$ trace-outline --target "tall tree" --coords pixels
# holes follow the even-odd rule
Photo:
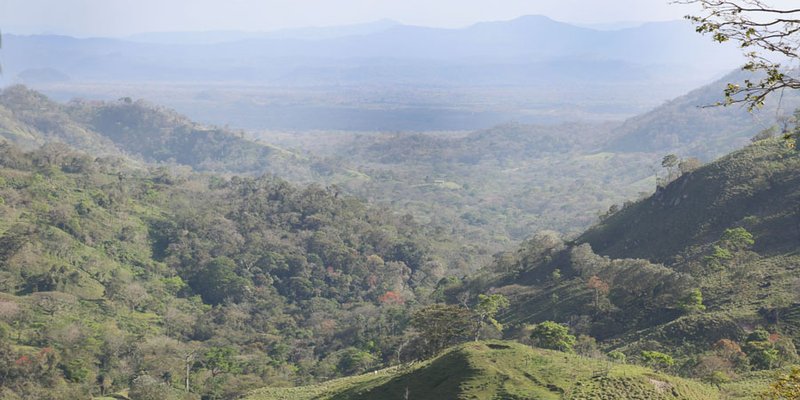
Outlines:
[[[472,312],[466,308],[453,305],[435,304],[423,308],[417,311],[412,315],[411,324],[419,333],[424,343],[423,353],[427,355],[434,355],[448,346],[466,340],[469,334],[474,331],[474,321]]]
[[[478,296],[478,303],[475,308],[475,313],[477,317],[477,323],[475,329],[475,341],[479,340],[481,331],[487,322],[493,326],[499,331],[502,332],[503,328],[502,324],[494,318],[500,310],[508,308],[510,304],[508,299],[501,294],[496,294],[486,295],[482,294]]]

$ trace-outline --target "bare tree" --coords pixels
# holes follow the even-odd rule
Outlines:
[[[731,41],[738,42],[748,60],[742,70],[762,73],[757,80],[745,80],[743,84],[729,83],[725,91],[725,101],[716,105],[745,104],[749,110],[761,107],[769,94],[787,89],[800,89],[800,80],[796,66],[790,65],[800,60],[800,8],[774,7],[761,0],[673,0],[674,4],[699,5],[702,9],[701,15],[690,15],[685,18],[694,22],[698,33],[712,35],[714,40],[721,43]]]

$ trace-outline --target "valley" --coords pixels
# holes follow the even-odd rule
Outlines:
[[[11,400],[546,399],[795,399],[800,383],[800,97],[792,88],[792,72],[759,65],[733,70],[744,60],[740,50],[699,36],[727,27],[701,24],[695,33],[682,21],[615,23],[607,29],[530,15],[457,27],[426,27],[386,19],[371,23],[276,30],[151,31],[111,37],[83,37],[44,33],[3,35],[0,83],[0,397]],[[731,97],[763,89],[755,84],[779,86],[759,100]]]

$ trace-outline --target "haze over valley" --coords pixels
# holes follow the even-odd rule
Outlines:
[[[113,100],[120,92],[135,98],[155,99],[201,122],[250,129],[395,131],[464,130],[487,128],[504,122],[551,123],[580,120],[618,120],[636,115],[732,71],[743,61],[738,49],[717,45],[697,34],[683,21],[647,23],[631,28],[601,31],[558,22],[543,16],[526,16],[511,20],[479,23],[458,29],[426,28],[387,21],[336,28],[302,29],[271,33],[221,32],[143,34],[121,39],[77,38],[52,35],[4,35],[5,72],[0,83],[23,83],[65,101],[74,97]]]

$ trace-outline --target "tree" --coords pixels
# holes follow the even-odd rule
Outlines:
[[[412,314],[411,325],[419,332],[424,345],[422,351],[426,355],[430,356],[436,354],[448,346],[466,340],[469,334],[474,332],[474,320],[472,312],[465,308],[453,305],[435,304],[421,309]]]
[[[665,178],[657,180],[660,186],[665,186],[670,183],[684,173],[684,169],[690,171],[691,169],[699,167],[699,161],[683,160],[674,154],[667,154],[662,158],[661,166],[667,170],[667,174]],[[690,160],[696,160],[695,158]]]
[[[576,342],[576,337],[570,334],[567,327],[552,321],[545,321],[534,326],[530,336],[535,346],[546,349],[556,350],[566,352],[573,352],[573,347]]]
[[[554,269],[551,274],[551,278],[554,284],[558,284],[561,280],[562,278],[562,274],[560,269]]]
[[[475,312],[477,317],[477,322],[474,336],[476,341],[478,341],[480,336],[480,332],[487,322],[493,326],[499,331],[502,332],[503,328],[502,324],[497,321],[495,317],[500,310],[508,308],[510,304],[507,298],[501,294],[486,295],[482,294],[478,296],[479,300],[475,308]]]
[[[669,355],[656,351],[642,351],[641,356],[645,364],[655,369],[659,369],[669,367],[674,365],[674,359]]]
[[[344,375],[352,375],[365,372],[366,371],[375,364],[376,360],[373,355],[366,351],[354,348],[353,347],[344,350],[337,364],[337,370]]]
[[[690,158],[682,159],[678,164],[678,168],[681,174],[685,174],[693,171],[699,168],[703,165],[702,161],[694,157],[688,157]]]
[[[725,360],[731,364],[735,371],[743,371],[749,369],[749,362],[746,355],[742,350],[738,343],[729,339],[719,339],[712,347],[713,353],[717,356]]]
[[[229,298],[239,302],[246,292],[247,281],[235,273],[235,263],[231,260],[225,257],[220,257],[213,260],[201,269],[189,279],[189,284],[192,289],[199,294],[205,302],[214,305],[221,304],[224,300]]]
[[[607,354],[608,357],[616,362],[625,364],[627,357],[623,352],[617,350],[613,350]]]
[[[239,371],[239,367],[238,363],[235,359],[235,350],[230,347],[213,347],[206,351],[203,356],[203,364],[211,373],[213,377],[215,377],[223,373],[235,373]]]
[[[762,399],[767,400],[796,400],[800,399],[800,368],[795,367],[790,372],[779,377],[771,384],[769,389],[762,395]]]
[[[678,163],[679,159],[678,158],[675,154],[668,154],[663,157],[661,165],[669,170],[670,170],[675,167]]]
[[[588,335],[577,335],[576,342],[573,348],[574,348],[575,353],[581,356],[591,358],[601,359],[604,355],[599,348],[596,339]]]
[[[800,81],[795,72],[786,70],[778,60],[784,60],[790,63],[800,60],[797,41],[800,30],[800,8],[780,7],[773,7],[761,0],[675,0],[674,3],[683,4],[698,5],[702,7],[702,15],[686,16],[695,24],[697,33],[712,35],[713,39],[719,43],[734,41],[742,48],[748,61],[742,68],[747,71],[760,72],[764,75],[757,81],[745,80],[743,85],[729,83],[724,92],[726,101],[717,104],[726,105],[741,103],[747,105],[750,110],[763,106],[766,97],[771,93],[785,89],[800,89]]]
[[[137,377],[132,381],[129,393],[129,397],[133,400],[160,400],[173,399],[175,398],[172,393],[169,386],[163,382],[150,376],[145,374]]]
[[[762,329],[757,329],[748,335],[747,339],[743,348],[749,359],[754,369],[771,369],[775,363],[779,360],[779,353],[770,339],[770,333]]]
[[[736,228],[726,229],[723,234],[720,240],[729,250],[736,251],[743,251],[748,249],[753,246],[755,242],[752,234],[742,227],[738,227]]]
[[[601,307],[600,304],[601,297],[604,298],[610,291],[610,287],[607,283],[602,281],[598,276],[594,275],[590,277],[587,283],[587,288],[592,289],[593,291],[593,307],[599,311]]]
[[[703,298],[702,293],[700,289],[693,289],[680,301],[679,305],[680,309],[688,313],[693,313],[703,311],[707,308],[703,304]]]
[[[738,227],[736,228],[726,229],[723,233],[719,241],[711,247],[711,254],[707,255],[704,259],[708,267],[714,270],[723,271],[725,267],[731,264],[736,265],[740,263],[741,259],[747,255],[747,251],[755,244],[754,236],[744,228]]]

